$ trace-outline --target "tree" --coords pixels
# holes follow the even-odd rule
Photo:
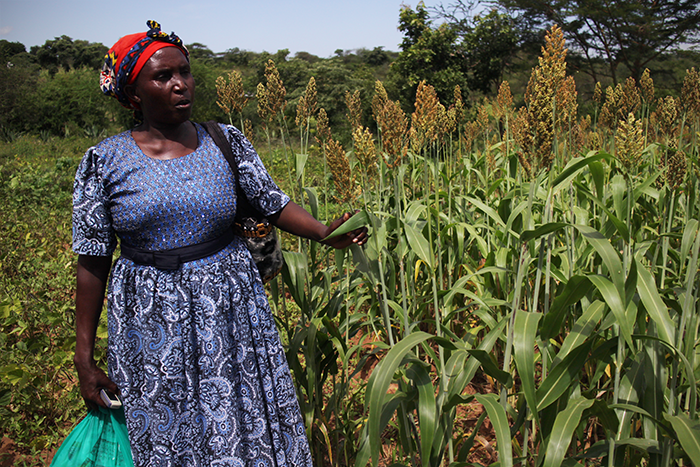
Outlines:
[[[462,49],[459,45],[457,31],[448,24],[443,24],[433,30],[428,13],[423,3],[419,3],[415,11],[407,6],[403,6],[400,14],[399,29],[405,34],[401,46],[402,50],[390,69],[391,84],[399,95],[403,103],[413,103],[418,85],[423,80],[432,85],[441,101],[447,103],[452,102],[456,84],[464,91],[468,88],[467,78],[468,68],[468,61]]]
[[[631,76],[638,80],[647,65],[662,54],[698,43],[700,39],[700,3],[695,0],[497,0],[506,10],[515,13],[522,29],[541,28],[553,22],[560,25],[573,52],[580,56],[583,68],[597,81],[601,62],[605,64],[609,76],[617,84],[621,66],[625,67]]]
[[[513,19],[505,14],[493,10],[485,16],[476,15],[473,20],[474,25],[464,34],[463,46],[466,52],[471,73],[469,83],[471,88],[485,93],[496,92],[502,81],[505,70],[509,67],[517,49],[518,37]]]
[[[185,45],[190,55],[190,59],[193,59],[212,62],[215,58],[215,54],[204,44],[197,42]]]
[[[6,64],[10,59],[12,57],[18,54],[27,52],[23,43],[17,42],[10,42],[6,40],[2,39],[0,42],[0,64]]]
[[[93,69],[100,69],[108,48],[100,43],[93,43],[83,40],[78,40],[74,41],[68,36],[64,35],[53,40],[47,40],[44,45],[31,47],[30,53],[36,56],[39,64],[53,75],[61,67],[67,70],[73,68],[87,67]]]

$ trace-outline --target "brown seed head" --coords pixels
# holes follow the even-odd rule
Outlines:
[[[375,83],[375,93],[373,97],[372,104],[372,108],[373,116],[375,120],[379,126],[380,130],[384,130],[382,124],[380,123],[383,119],[381,114],[385,107],[385,105],[389,100],[385,89],[381,81],[377,80]]]
[[[530,116],[527,108],[522,108],[517,113],[512,125],[511,126],[514,139],[520,148],[517,155],[522,167],[527,175],[531,177],[532,171],[532,165],[531,160],[534,160],[534,154],[532,130],[530,127]]]
[[[602,101],[603,92],[602,91],[602,87],[600,83],[601,82],[596,82],[594,90],[593,98],[594,102],[598,105],[600,105]]]
[[[331,137],[331,131],[329,125],[329,121],[326,112],[324,108],[320,108],[318,113],[317,124],[317,133],[316,140],[322,147]]]
[[[556,98],[557,120],[558,127],[563,131],[568,131],[569,122],[576,118],[578,106],[577,103],[577,94],[576,85],[573,76],[567,76],[562,82],[560,87],[557,89]]]
[[[463,132],[461,136],[462,144],[463,142],[465,152],[467,153],[471,152],[472,146],[478,132],[478,125],[474,122],[467,122],[464,126]]]
[[[563,32],[559,26],[555,24],[547,33],[545,37],[545,45],[542,49],[542,57],[539,58],[539,66],[542,70],[543,78],[548,81],[548,85],[555,90],[561,83],[565,76],[567,50],[565,47],[565,42]]]
[[[217,105],[229,115],[234,111],[241,112],[249,100],[245,95],[242,84],[242,80],[240,72],[234,70],[227,73],[227,78],[220,76],[216,78],[217,99]]]
[[[317,94],[315,82],[315,78],[311,77],[304,92],[300,98],[297,107],[297,114],[295,122],[299,126],[305,125],[309,118],[315,114],[317,103]]]
[[[555,24],[547,33],[538,66],[533,69],[525,94],[525,101],[527,105],[526,115],[519,118],[527,120],[527,126],[522,119],[520,132],[527,130],[532,140],[521,135],[521,147],[524,151],[523,157],[528,158],[531,168],[530,175],[534,175],[542,168],[549,168],[554,156],[553,148],[555,119],[554,108],[574,108],[575,102],[575,87],[571,90],[572,84],[565,84],[566,74],[566,49],[562,30]],[[566,101],[561,103],[555,102],[558,97]],[[565,86],[559,97],[559,88]]]
[[[452,107],[454,110],[454,116],[456,124],[460,126],[463,121],[464,117],[464,105],[462,97],[461,87],[458,85],[456,85],[454,91],[454,103]]]
[[[383,149],[387,156],[384,160],[386,164],[389,168],[393,168],[399,165],[402,159],[406,154],[408,147],[407,135],[408,131],[408,119],[402,109],[398,101],[388,101],[385,104],[384,109],[380,112],[382,116],[383,140]]]
[[[624,89],[620,83],[614,88],[609,85],[606,89],[606,97],[599,118],[599,125],[611,129],[616,127],[618,119],[624,115]]]
[[[361,107],[360,92],[361,91],[357,90],[352,94],[348,91],[345,92],[345,101],[348,108],[348,113],[346,115],[353,131],[361,126],[362,109]]]
[[[325,144],[325,152],[329,168],[332,174],[337,193],[335,197],[338,202],[343,203],[347,202],[352,203],[355,198],[357,193],[354,176],[351,173],[349,162],[342,145],[337,141],[333,139],[329,139]]]
[[[688,113],[697,118],[700,114],[700,75],[694,67],[686,71],[686,76],[684,79],[682,90],[682,100],[684,107]]]
[[[445,107],[440,103],[438,103],[436,123],[436,130],[437,138],[442,144],[446,135],[450,134],[454,131],[455,125],[454,115],[454,111],[451,112],[445,109]]]
[[[419,151],[427,144],[435,140],[437,136],[437,122],[439,101],[433,87],[424,81],[420,81],[416,95],[415,110],[411,117],[411,145],[415,152]]]
[[[223,76],[217,76],[215,83],[217,91],[217,95],[218,99],[216,103],[226,114],[232,114],[232,109],[231,102],[232,94]]]
[[[513,110],[513,98],[510,87],[509,83],[507,81],[503,81],[500,86],[497,98],[494,104],[494,116],[498,119],[511,115]]]
[[[586,115],[585,117],[581,117],[579,121],[574,125],[572,129],[573,133],[573,141],[576,152],[581,152],[587,145],[587,136],[589,132],[591,124],[591,115]]]
[[[662,99],[659,99],[658,105],[656,110],[653,114],[656,125],[661,135],[668,137],[672,136],[675,132],[678,115],[678,102],[672,96],[668,96]]]
[[[265,69],[266,86],[268,97],[269,112],[274,117],[275,116],[286,107],[286,90],[283,84],[278,71],[272,59],[269,59]]]
[[[488,129],[489,123],[489,114],[490,102],[486,97],[479,107],[477,111],[477,115],[476,122],[481,133],[485,133]]]
[[[256,90],[256,98],[258,102],[258,114],[263,122],[267,122],[271,120],[269,103],[267,89],[262,83],[258,83]]]
[[[676,190],[681,187],[685,179],[687,171],[687,159],[683,151],[677,149],[673,143],[665,149],[664,156],[660,164],[660,168],[664,174],[664,180],[671,190]]]
[[[366,172],[366,173],[371,174],[375,173],[377,168],[376,149],[373,137],[368,128],[364,127],[358,127],[353,133],[354,152],[358,160]]]
[[[625,81],[623,103],[622,107],[623,111],[627,114],[631,113],[635,113],[641,105],[641,94],[639,89],[634,78],[630,77]]]
[[[650,72],[647,67],[643,73],[640,79],[640,85],[642,92],[642,98],[645,104],[650,105],[654,102],[655,97],[654,96],[655,92],[653,79],[650,76]]]
[[[631,111],[625,119],[621,120],[615,138],[615,150],[617,158],[626,169],[628,173],[636,168],[640,161],[644,147],[644,138],[642,124],[642,120],[636,120],[633,113]]]
[[[244,135],[248,141],[250,141],[253,146],[255,146],[254,139],[254,133],[252,125],[252,123],[249,119],[245,119],[243,126],[243,131]]]
[[[599,133],[595,131],[591,131],[588,135],[588,147],[590,150],[597,151],[602,148],[602,138]]]

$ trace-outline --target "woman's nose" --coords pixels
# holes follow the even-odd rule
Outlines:
[[[187,82],[187,81],[184,77],[179,74],[176,74],[172,76],[175,83],[174,82],[174,87],[176,91],[184,91],[188,89]]]

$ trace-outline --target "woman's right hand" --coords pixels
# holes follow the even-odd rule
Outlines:
[[[115,394],[120,394],[118,387],[112,380],[110,380],[103,370],[96,366],[96,362],[93,360],[89,362],[75,362],[76,369],[78,374],[81,394],[88,408],[92,410],[97,410],[98,406],[107,407],[100,395],[100,390],[104,388]]]

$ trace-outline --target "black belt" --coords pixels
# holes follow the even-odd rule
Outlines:
[[[189,246],[161,251],[153,251],[136,248],[123,244],[121,246],[121,255],[139,265],[153,266],[159,269],[168,270],[177,270],[181,264],[210,256],[220,251],[230,244],[235,235],[232,229],[228,229],[223,235],[212,240]]]

